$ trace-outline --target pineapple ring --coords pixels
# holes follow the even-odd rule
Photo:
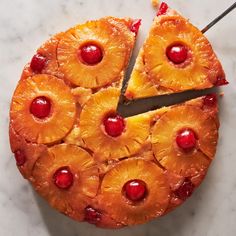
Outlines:
[[[168,170],[176,174],[186,177],[190,177],[206,171],[210,164],[211,160],[215,155],[218,136],[218,132],[214,117],[210,116],[198,107],[186,105],[182,105],[168,111],[158,120],[153,128],[151,140],[155,157],[161,164],[164,167]],[[184,128],[189,128],[195,131],[198,138],[197,143],[197,148],[190,152],[184,152],[177,147],[176,140],[177,132]]]
[[[125,130],[119,137],[113,138],[107,135],[103,129],[103,121],[105,116],[109,113],[115,111],[118,103],[119,97],[119,89],[114,88],[110,88],[105,90],[102,90],[91,97],[84,107],[81,113],[80,120],[81,136],[88,148],[95,152],[95,156],[101,161],[112,159],[117,159],[129,156],[136,153],[141,148],[145,141],[148,137],[150,128],[150,118],[149,114],[144,114],[137,116],[130,117],[125,120]],[[134,132],[139,129],[139,132]]]
[[[131,51],[126,48],[126,37],[120,37],[119,31],[105,19],[99,21],[91,21],[67,31],[58,45],[57,56],[61,70],[64,74],[67,80],[76,85],[86,88],[95,88],[107,85],[121,78],[123,69],[127,61],[127,54]],[[93,66],[87,65],[81,62],[78,56],[78,49],[88,43],[93,43],[101,47],[104,53],[103,58],[101,62]]]
[[[116,18],[109,16],[105,18],[112,26],[117,28],[117,29],[123,36],[121,37],[125,37],[125,42],[126,46],[127,54],[125,62],[125,65],[128,65],[133,48],[133,46],[135,39],[135,33],[134,33],[130,30],[134,21],[133,19],[129,18]]]
[[[128,159],[120,162],[105,175],[101,185],[101,189],[100,194],[98,197],[100,205],[110,214],[112,218],[126,225],[130,225],[139,224],[143,223],[155,217],[163,215],[169,203],[170,195],[170,189],[163,170],[155,164],[153,162],[134,158],[136,159]],[[141,202],[132,204],[123,196],[122,191],[124,184],[128,181],[133,179],[139,179],[145,182],[148,190],[148,194],[146,198]]]
[[[131,75],[131,79],[129,80],[127,88],[125,93],[125,97],[130,100],[138,98],[149,97],[166,94],[174,92],[172,90],[159,86],[154,85],[152,81],[150,81],[146,72],[145,71],[145,67],[143,61],[143,51],[141,48],[141,50],[136,61],[136,64],[134,69]]]
[[[61,33],[57,34],[50,39],[37,50],[37,53],[46,57],[48,61],[46,68],[41,72],[44,74],[48,74],[56,76],[60,78],[63,78],[63,74],[60,72],[57,57],[57,49],[59,42],[63,36],[64,34],[65,33]]]
[[[12,151],[14,154],[18,151],[22,152],[25,158],[25,163],[22,165],[18,166],[18,168],[21,173],[24,177],[25,178],[29,179],[31,177],[33,168],[35,163],[42,153],[46,151],[46,146],[42,144],[35,144],[26,142],[24,138],[17,134],[12,127],[12,125],[10,125],[9,130],[10,143]]]
[[[19,82],[13,97],[10,114],[12,126],[16,132],[30,142],[46,144],[52,143],[61,139],[70,131],[75,121],[76,115],[76,109],[75,100],[71,93],[69,88],[62,80],[50,75],[35,75]],[[48,118],[41,120],[34,117],[30,112],[31,103],[35,98],[40,96],[44,96],[50,98],[52,105],[51,114]]]
[[[149,78],[155,85],[159,85],[177,91],[191,89],[202,89],[210,87],[216,82],[218,77],[225,77],[221,66],[210,44],[203,34],[200,31],[181,16],[176,15],[174,16],[163,16],[160,20],[156,20],[156,26],[151,30],[150,35],[144,47],[144,61]],[[182,67],[181,65],[177,66],[170,62],[166,55],[166,48],[174,43],[180,43],[187,46],[190,51],[189,60]]]
[[[47,149],[49,150],[37,160],[32,175],[33,179],[32,182],[38,193],[48,201],[51,206],[73,218],[79,220],[83,220],[85,207],[89,204],[89,199],[96,196],[99,185],[98,169],[91,155],[81,148],[74,145],[60,144]],[[74,181],[72,186],[68,190],[60,189],[54,184],[53,177],[54,173],[60,168],[65,166],[69,167],[74,176]]]
[[[55,35],[48,40],[37,50],[37,54],[44,56],[47,60],[45,68],[43,69],[41,73],[43,74],[47,74],[57,76],[55,77],[63,78],[63,74],[59,71],[59,67],[57,59],[57,50],[58,44],[61,38],[64,33],[60,33]],[[25,67],[22,73],[21,78],[23,80],[34,75],[35,74],[32,70],[30,66],[30,63],[28,63]]]

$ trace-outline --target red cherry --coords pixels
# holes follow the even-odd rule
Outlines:
[[[114,115],[110,115],[105,118],[103,123],[105,128],[105,130],[108,135],[113,137],[117,137],[121,135],[124,130],[125,126],[124,119],[120,116],[117,114],[112,114]]]
[[[166,14],[169,7],[168,6],[165,2],[162,2],[158,10],[157,15],[157,16],[164,15]]]
[[[19,150],[18,150],[14,153],[17,166],[21,166],[24,165],[26,161],[26,157],[23,151]]]
[[[215,81],[215,86],[221,86],[229,84],[229,82],[225,79],[226,78],[218,77],[216,83]]]
[[[69,168],[67,167],[61,167],[63,168],[59,168],[54,174],[53,178],[54,180],[54,184],[59,188],[64,189],[68,189],[72,186],[74,178],[74,177]]]
[[[89,206],[85,208],[85,216],[84,220],[91,224],[96,224],[101,221],[101,218],[102,214],[93,208]]]
[[[45,68],[47,60],[46,57],[43,56],[39,54],[35,54],[32,59],[30,65],[31,68],[34,72],[41,73],[44,68]]]
[[[167,48],[166,53],[167,56],[169,60],[173,62],[175,64],[180,64],[186,61],[186,60],[188,56],[188,50],[186,46],[179,44],[174,44],[176,45],[172,45]]]
[[[194,184],[188,179],[186,178],[182,185],[174,192],[176,196],[180,199],[184,201],[185,200],[191,196],[195,188]]]
[[[144,199],[147,193],[146,184],[141,180],[135,179],[137,180],[133,180],[129,181],[124,185],[123,190],[127,198],[132,201],[140,201]]]
[[[141,19],[138,19],[134,20],[132,24],[130,29],[132,33],[133,32],[134,32],[136,36],[138,33],[139,29],[141,25],[141,21],[143,21]]]
[[[51,103],[49,99],[43,96],[42,96],[34,99],[31,104],[30,109],[31,114],[32,114],[36,117],[40,119],[42,119],[48,117],[50,113],[51,109]]]
[[[98,46],[94,44],[87,44],[89,45],[84,45],[80,50],[80,54],[83,62],[84,62],[89,65],[95,65],[102,61],[103,57],[103,54],[102,49]]]
[[[196,136],[195,132],[191,129],[184,129],[180,131],[179,131],[176,138],[176,142],[179,147],[185,151],[191,151],[194,147],[195,149],[196,143]]]
[[[215,94],[210,94],[206,95],[203,99],[203,103],[205,106],[212,107],[216,106],[217,102],[218,98],[217,100],[217,95]]]

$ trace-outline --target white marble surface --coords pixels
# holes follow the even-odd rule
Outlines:
[[[236,46],[235,42],[236,34],[236,10],[211,30],[207,34],[223,63],[228,79],[232,83],[224,89],[225,95],[221,102],[221,132],[220,143],[216,158],[205,181],[190,200],[174,212],[163,218],[142,226],[120,230],[115,232],[97,229],[90,225],[76,223],[54,211],[40,198],[34,194],[29,185],[20,175],[17,170],[9,148],[8,139],[8,115],[10,99],[24,64],[30,59],[36,48],[52,34],[66,29],[75,24],[92,18],[96,18],[107,15],[139,17],[144,18],[138,45],[140,45],[153,17],[154,13],[149,0],[39,0],[0,0],[0,134],[0,236],[30,236],[34,235],[41,236],[97,236],[113,235],[132,236],[167,236],[171,235],[178,236],[232,236],[236,235],[236,158],[235,154],[236,148],[235,140],[236,118]],[[173,0],[167,2],[180,11],[194,23],[201,28],[223,10],[231,4],[233,0],[216,1],[212,0],[201,1],[197,0]]]

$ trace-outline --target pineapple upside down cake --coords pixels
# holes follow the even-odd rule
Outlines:
[[[141,21],[127,18],[106,17],[76,26],[65,32],[55,35],[39,48],[30,63],[26,65],[12,99],[10,111],[10,143],[20,172],[32,185],[39,194],[46,199],[53,208],[78,221],[86,221],[99,227],[110,228],[119,228],[143,223],[166,214],[184,202],[202,182],[215,155],[219,128],[217,95],[211,94],[187,101],[183,103],[162,108],[126,118],[116,112],[125,73],[134,46]],[[125,93],[126,99],[130,100],[138,98],[181,92],[187,90],[199,90],[227,84],[222,67],[209,42],[201,32],[178,13],[162,3],[155,18],[148,37],[140,51]]]

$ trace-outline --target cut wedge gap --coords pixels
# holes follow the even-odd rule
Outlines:
[[[123,117],[129,117],[140,114],[150,111],[158,109],[175,105],[189,101],[189,100],[204,96],[205,95],[213,93],[219,93],[219,88],[215,87],[213,88],[201,90],[193,90],[177,93],[157,96],[145,98],[136,99],[131,101],[127,101],[123,103],[118,105],[117,109],[117,113],[118,113]]]

